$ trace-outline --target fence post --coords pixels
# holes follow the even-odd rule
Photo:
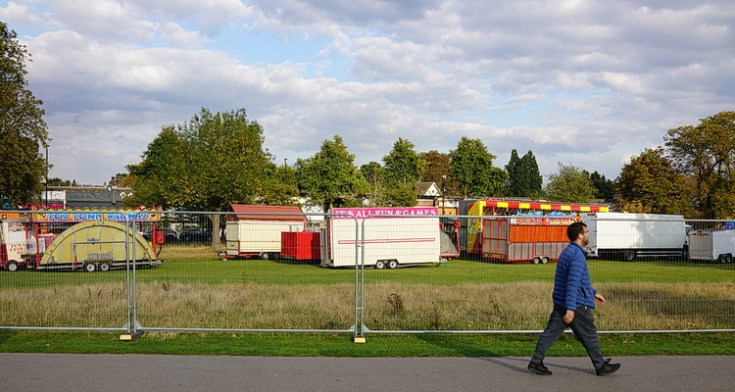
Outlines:
[[[127,233],[124,243],[125,248],[126,268],[126,287],[127,297],[126,316],[127,322],[123,327],[128,331],[120,336],[118,340],[125,341],[130,341],[142,336],[143,332],[137,320],[137,305],[136,266],[135,260],[131,262],[130,247],[133,246],[133,258],[137,253],[135,248],[137,243],[136,239],[135,220],[131,221],[126,215],[125,224],[125,229]],[[132,278],[131,275],[131,264],[132,266]]]

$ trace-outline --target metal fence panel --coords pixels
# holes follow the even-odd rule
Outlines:
[[[179,234],[175,240],[161,245],[160,257],[163,262],[154,275],[138,281],[138,320],[145,330],[203,330],[256,331],[353,331],[355,321],[356,266],[355,257],[356,241],[352,241],[352,268],[333,270],[319,268],[321,254],[320,227],[324,226],[325,216],[295,216],[276,212],[203,214],[199,213],[167,212],[164,220],[167,227]],[[286,251],[281,254],[283,237],[295,252]],[[346,229],[355,238],[355,224],[353,219]],[[221,225],[219,230],[211,230],[216,220]],[[211,233],[217,233],[221,236],[213,239]]]
[[[560,231],[524,227],[513,233],[508,225],[552,224],[552,220],[511,217],[440,216],[430,209],[387,209],[344,209],[324,215],[303,215],[304,223],[276,231],[277,239],[262,239],[270,232],[242,222],[252,218],[284,219],[284,213],[148,211],[2,211],[0,222],[0,329],[81,329],[112,330],[350,332],[359,337],[367,333],[497,333],[537,331],[543,328],[550,310],[556,257],[567,244],[556,239]],[[595,254],[588,262],[594,286],[609,300],[596,311],[598,326],[602,332],[722,330],[735,331],[735,232],[731,221],[663,219],[665,228],[660,230],[643,216],[625,224],[608,228],[607,239],[597,238]],[[253,249],[253,239],[280,243]],[[590,230],[603,231],[605,225],[589,221]],[[473,227],[463,230],[463,224],[473,219]],[[444,249],[450,244],[463,252]],[[476,245],[467,245],[470,237]]]

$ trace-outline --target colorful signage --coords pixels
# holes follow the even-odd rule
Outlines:
[[[349,219],[381,218],[423,217],[438,217],[438,207],[377,207],[375,208],[336,208],[332,209],[333,219]]]
[[[129,210],[51,210],[45,211],[36,209],[33,213],[33,220],[36,222],[61,223],[72,223],[88,221],[112,221],[123,222],[127,221],[144,222],[158,222],[161,218],[161,211],[147,210]]]

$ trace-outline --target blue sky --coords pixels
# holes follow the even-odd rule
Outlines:
[[[570,164],[615,178],[630,157],[661,144],[668,128],[696,124],[704,117],[735,109],[735,3],[729,0],[681,1],[494,1],[270,0],[159,0],[17,0],[0,2],[0,19],[16,32],[34,59],[27,67],[31,90],[43,101],[51,138],[51,176],[99,185],[137,161],[163,126],[187,122],[203,106],[215,112],[246,108],[249,118],[264,126],[265,145],[279,163],[313,156],[324,140],[341,134],[358,165],[383,159],[398,138],[409,139],[419,152],[434,150],[446,153],[455,148],[461,136],[481,139],[496,158],[494,165],[504,167],[512,149],[534,152],[543,175],[557,172],[559,163]]]

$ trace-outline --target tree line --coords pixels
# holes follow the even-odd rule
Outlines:
[[[275,164],[273,155],[264,146],[263,127],[247,118],[245,108],[215,113],[203,108],[186,123],[166,126],[147,147],[139,162],[127,166],[128,172],[116,176],[122,184],[133,188],[133,195],[125,199],[125,203],[202,211],[222,211],[232,203],[293,204],[299,195],[326,207],[363,205],[365,199],[375,205],[409,206],[416,203],[416,182],[436,182],[446,196],[455,198],[518,197],[584,203],[599,199],[616,204],[623,211],[680,214],[693,218],[733,218],[735,211],[735,112],[725,111],[700,120],[699,124],[677,127],[665,133],[662,146],[645,150],[623,166],[618,178],[611,180],[595,171],[591,173],[579,167],[559,163],[558,171],[548,176],[545,186],[532,150],[521,156],[513,149],[508,163],[502,167],[494,165],[496,158],[481,140],[462,137],[455,148],[446,153],[436,151],[418,152],[409,140],[399,138],[382,161],[356,166],[355,158],[339,135],[323,141],[320,150],[311,157],[299,159],[292,166]],[[38,202],[49,165],[43,153],[50,141],[41,100],[36,99],[28,88],[25,65],[31,59],[25,47],[18,42],[16,34],[0,21],[0,156],[0,207],[15,207]],[[61,184],[74,182],[52,179]]]
[[[320,150],[310,157],[297,159],[294,165],[279,165],[264,146],[263,129],[258,123],[247,118],[245,108],[217,114],[203,108],[189,122],[173,126],[166,126],[148,146],[140,163],[129,165],[127,182],[135,191],[124,202],[136,205],[153,205],[190,210],[218,211],[227,209],[231,203],[288,205],[296,203],[300,196],[326,208],[360,206],[366,203],[377,206],[412,206],[416,204],[418,182],[435,182],[447,198],[511,197],[550,198],[572,202],[589,202],[603,194],[606,189],[598,184],[613,186],[611,182],[597,172],[590,174],[576,167],[560,165],[559,173],[552,175],[545,188],[533,151],[529,151],[521,157],[516,150],[512,151],[510,161],[503,168],[493,165],[496,158],[481,140],[462,137],[455,148],[447,153],[435,151],[418,152],[409,140],[399,138],[381,162],[372,161],[358,167],[342,137],[337,135],[323,141]]]

